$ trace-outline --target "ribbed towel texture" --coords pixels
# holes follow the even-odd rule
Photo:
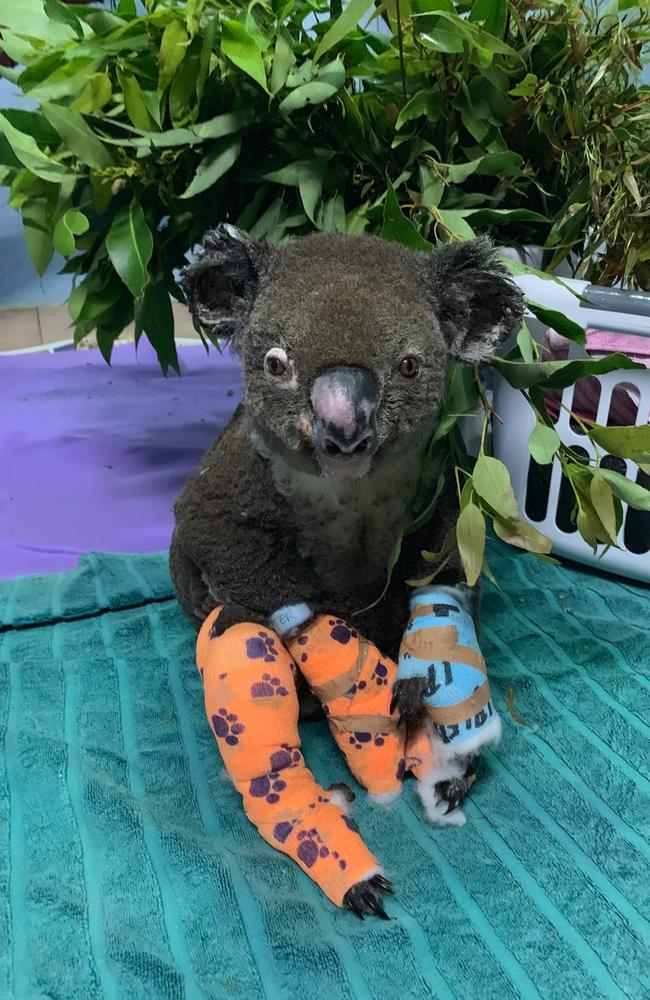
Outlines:
[[[639,998],[650,997],[650,589],[541,562],[492,544],[489,562],[503,589],[486,588],[481,637],[495,703],[504,720],[504,741],[486,752],[480,779],[473,787],[465,828],[436,829],[426,825],[411,782],[390,811],[371,804],[359,788],[355,814],[371,850],[382,859],[398,891],[386,904],[392,921],[358,920],[330,904],[296,866],[264,843],[244,816],[237,794],[225,777],[204,713],[200,678],[194,664],[194,636],[172,596],[165,556],[86,556],[75,573],[0,582],[0,998],[8,1000],[135,1000],[139,998],[337,1000],[464,998],[468,1000]],[[324,724],[302,726],[304,754],[320,782],[352,781]]]

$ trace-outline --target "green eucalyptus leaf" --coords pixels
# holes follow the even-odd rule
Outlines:
[[[157,89],[160,96],[170,84],[179,68],[185,56],[189,42],[188,34],[180,20],[174,18],[165,28],[161,40],[158,61],[159,76]]]
[[[531,73],[527,73],[523,80],[516,86],[508,91],[509,95],[515,97],[530,98],[535,94],[539,85],[538,77]]]
[[[305,212],[310,221],[315,222],[315,216],[316,208],[322,194],[325,166],[322,161],[312,161],[301,168],[298,179],[298,187]]]
[[[552,309],[546,307],[527,298],[526,303],[528,308],[539,320],[559,334],[575,343],[582,345],[586,344],[586,334],[584,329],[577,323],[567,318],[564,314]]]
[[[606,479],[615,495],[634,508],[645,511],[650,511],[650,491],[640,485],[613,471],[601,467],[599,471],[602,476]]]
[[[108,73],[103,72],[90,75],[86,85],[70,107],[82,114],[91,114],[103,108],[112,100],[112,88],[111,79]]]
[[[138,339],[144,332],[155,350],[161,367],[166,376],[170,366],[180,375],[180,369],[174,337],[174,319],[170,296],[163,282],[157,281],[148,285],[141,300],[136,304],[135,319],[136,335]]]
[[[31,260],[39,275],[44,275],[55,251],[49,222],[50,210],[46,201],[39,199],[30,199],[22,208],[23,231],[26,245]]]
[[[55,147],[59,145],[60,139],[58,132],[54,129],[42,114],[36,111],[29,111],[22,109],[6,108],[1,112],[14,128],[23,133],[32,136],[40,147]]]
[[[31,70],[38,68],[32,65],[20,76],[20,83],[23,90],[28,90],[29,96],[37,100],[54,101],[76,96],[83,90],[90,76],[99,70],[104,57],[100,55],[92,58],[75,58],[59,66],[42,80],[28,87],[24,79]],[[47,57],[40,62],[45,62]]]
[[[608,540],[613,545],[617,545],[617,537],[616,516],[614,504],[614,497],[610,486],[600,472],[596,470],[591,478],[589,489],[592,503],[595,511],[603,527]]]
[[[83,29],[80,20],[69,7],[57,0],[44,0],[43,8],[46,15],[53,21],[65,24],[72,29],[79,39],[83,39]]]
[[[315,67],[312,59],[308,59],[299,65],[293,65],[288,74],[286,80],[286,86],[292,89],[302,85],[312,80],[315,74]]]
[[[438,208],[436,211],[444,227],[454,239],[473,239],[476,234],[466,220],[468,212],[464,210],[451,210]]]
[[[196,88],[197,98],[201,100],[210,71],[210,66],[216,37],[218,28],[218,17],[212,17],[208,22],[203,24],[201,32],[202,37],[201,44],[201,49],[199,59],[199,70],[197,74]]]
[[[111,263],[122,280],[136,299],[140,297],[149,279],[147,268],[153,251],[153,236],[147,223],[141,205],[132,203],[117,214],[106,237],[106,246]]]
[[[468,19],[471,22],[479,22],[487,31],[496,36],[501,37],[504,31],[507,13],[507,7],[506,0],[475,0],[470,11]]]
[[[86,216],[78,210],[72,209],[67,211],[59,218],[54,229],[53,240],[56,250],[64,256],[68,256],[74,252],[76,244],[75,237],[89,231],[89,222]]]
[[[535,359],[533,349],[533,339],[525,323],[521,328],[517,336],[516,342],[524,362],[533,363]]]
[[[254,39],[239,22],[227,18],[222,21],[221,48],[223,53],[239,68],[268,92],[264,62],[259,49]]]
[[[461,512],[458,518],[456,526],[456,540],[468,585],[474,586],[478,580],[483,566],[486,536],[485,518],[479,507],[470,502]]]
[[[614,354],[598,360],[575,360],[551,362],[539,362],[531,363],[512,361],[496,357],[491,358],[491,363],[497,370],[514,388],[522,389],[540,385],[550,388],[565,388],[586,375],[596,375],[621,370],[644,370],[644,366],[621,354]]]
[[[650,452],[650,424],[631,426],[616,426],[606,427],[591,423],[589,427],[589,436],[599,445],[612,455],[623,458],[639,459],[643,460],[644,455]]]
[[[44,180],[60,184],[72,175],[70,169],[41,151],[33,137],[17,130],[4,115],[0,112],[0,130],[7,139],[16,158],[30,171]]]
[[[501,209],[480,208],[467,210],[467,215],[477,227],[483,227],[521,222],[547,224],[547,219],[539,213],[526,209]]]
[[[241,139],[237,137],[215,142],[198,166],[192,182],[180,196],[184,199],[193,197],[209,188],[227,172],[238,159],[241,148]]]
[[[425,114],[429,120],[435,121],[439,117],[442,104],[442,93],[429,89],[419,91],[410,98],[399,113],[395,126],[398,131],[407,123]]]
[[[314,54],[314,61],[318,61],[325,53],[338,44],[351,32],[355,29],[360,20],[373,4],[371,0],[349,0],[344,10],[327,31],[318,45]]]
[[[532,553],[545,555],[552,551],[552,542],[536,528],[531,524],[518,518],[510,519],[493,514],[493,526],[495,532],[504,542]]]
[[[389,181],[385,203],[382,236],[386,239],[401,243],[413,249],[429,252],[433,249],[432,245],[421,236],[407,217],[403,213],[398,203],[393,186]]]
[[[498,459],[481,453],[476,462],[472,477],[472,485],[477,494],[495,511],[505,518],[510,519],[516,519],[519,515],[518,505],[511,485],[509,472],[504,463]]]
[[[41,107],[43,114],[59,134],[66,147],[83,163],[95,168],[106,168],[114,165],[114,160],[110,152],[98,137],[93,133],[80,113],[72,108],[53,104],[43,103]]]
[[[130,120],[134,126],[145,131],[154,131],[155,123],[148,109],[141,87],[135,77],[118,69],[117,73],[120,86],[123,94],[126,111]]]
[[[562,441],[554,428],[542,423],[537,423],[534,428],[530,436],[528,443],[528,447],[531,455],[538,464],[543,465],[551,463]]]
[[[273,59],[270,86],[270,91],[272,95],[276,95],[285,86],[290,71],[294,65],[296,60],[291,36],[285,28],[280,28],[277,35]]]
[[[284,113],[288,114],[307,106],[315,106],[326,101],[335,95],[341,88],[345,81],[345,70],[341,61],[337,59],[319,71],[318,75],[308,82],[295,87],[280,103],[279,107]]]
[[[480,159],[476,172],[480,175],[491,176],[506,176],[518,173],[523,165],[523,159],[518,153],[511,151],[499,151],[501,152],[488,153]]]

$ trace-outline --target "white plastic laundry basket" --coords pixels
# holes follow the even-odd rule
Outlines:
[[[650,582],[650,514],[629,510],[626,504],[617,547],[595,556],[567,516],[574,504],[557,459],[549,466],[537,466],[530,457],[527,442],[535,423],[533,412],[520,393],[495,374],[494,383],[494,409],[503,422],[493,421],[493,453],[506,464],[523,517],[553,541],[553,553],[628,577]],[[650,295],[591,287],[585,282],[563,280],[592,303],[588,307],[561,285],[532,276],[519,278],[519,284],[530,299],[563,313],[586,329],[608,330],[650,337]],[[646,371],[620,371],[597,377],[601,387],[595,421],[607,425],[614,392],[617,386],[633,387],[634,397],[638,399],[636,423],[647,423],[650,410],[650,372]],[[595,458],[591,444],[571,421],[568,413],[561,408],[556,427],[563,442]],[[637,482],[639,467],[632,461],[606,456],[603,464]],[[543,341],[545,329],[534,317],[528,316],[529,325],[538,341]],[[574,392],[573,385],[562,392],[562,403],[570,409]],[[570,357],[586,356],[583,349],[572,345]]]

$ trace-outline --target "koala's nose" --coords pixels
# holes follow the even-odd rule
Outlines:
[[[311,390],[311,402],[315,417],[314,442],[321,453],[335,459],[361,458],[371,456],[376,444],[376,430],[375,421],[377,402],[377,384],[371,373],[364,368],[351,366],[330,369],[317,377]]]

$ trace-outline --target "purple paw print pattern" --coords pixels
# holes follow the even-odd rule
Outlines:
[[[251,689],[251,696],[254,698],[266,698],[276,696],[284,697],[288,695],[288,690],[282,683],[281,679],[273,676],[269,673],[264,673],[261,680],[252,684]],[[251,642],[257,640],[247,640]]]
[[[331,852],[323,842],[316,829],[313,828],[309,830],[301,830],[297,835],[297,840],[300,842],[297,850],[297,856],[308,869],[312,868],[319,860],[327,857],[331,854],[332,858],[336,860],[340,869],[344,871],[348,863],[343,859],[341,859],[336,851]]]
[[[367,681],[360,681],[352,685],[350,689],[346,692],[345,697],[351,697],[355,695],[357,691],[363,691],[367,686]]]
[[[333,627],[330,633],[332,639],[344,645],[349,642],[351,638],[357,638],[358,634],[355,630],[350,628],[342,619],[329,619],[329,625]]]
[[[309,803],[308,808],[312,810],[316,808],[319,803],[325,804],[331,801],[328,797],[318,795],[316,801]]]
[[[223,707],[218,710],[218,714],[212,715],[212,725],[217,738],[224,740],[227,745],[234,746],[239,743],[239,737],[245,730],[245,726],[238,721],[238,716],[229,712]]]
[[[383,746],[388,733],[378,733],[374,734],[367,732],[354,732],[349,734],[349,744],[356,749],[361,749],[365,746],[373,745],[377,747]]]
[[[298,645],[303,647],[307,645],[309,638],[308,636],[303,634],[304,635],[299,636],[297,640]],[[304,649],[300,656],[300,662],[303,663],[307,662],[308,658],[308,654]]]
[[[246,654],[249,659],[257,660],[261,659],[265,662],[272,663],[276,660],[278,655],[276,647],[275,639],[265,631],[259,631],[257,636],[246,640]]]
[[[276,771],[271,773],[254,779],[250,782],[249,792],[252,797],[259,798],[265,798],[266,802],[270,804],[276,804],[280,799],[280,795],[286,788],[286,782],[279,778],[279,774]]]
[[[290,821],[283,821],[276,824],[273,829],[273,836],[279,843],[285,843],[295,826],[299,821],[297,818]]]
[[[378,661],[372,674],[370,680],[372,682],[374,681],[379,688],[388,684],[388,668],[380,661]]]
[[[301,752],[288,744],[282,744],[281,749],[273,752],[270,757],[270,767],[272,772],[278,772],[287,768],[296,767],[302,763],[303,759]]]

